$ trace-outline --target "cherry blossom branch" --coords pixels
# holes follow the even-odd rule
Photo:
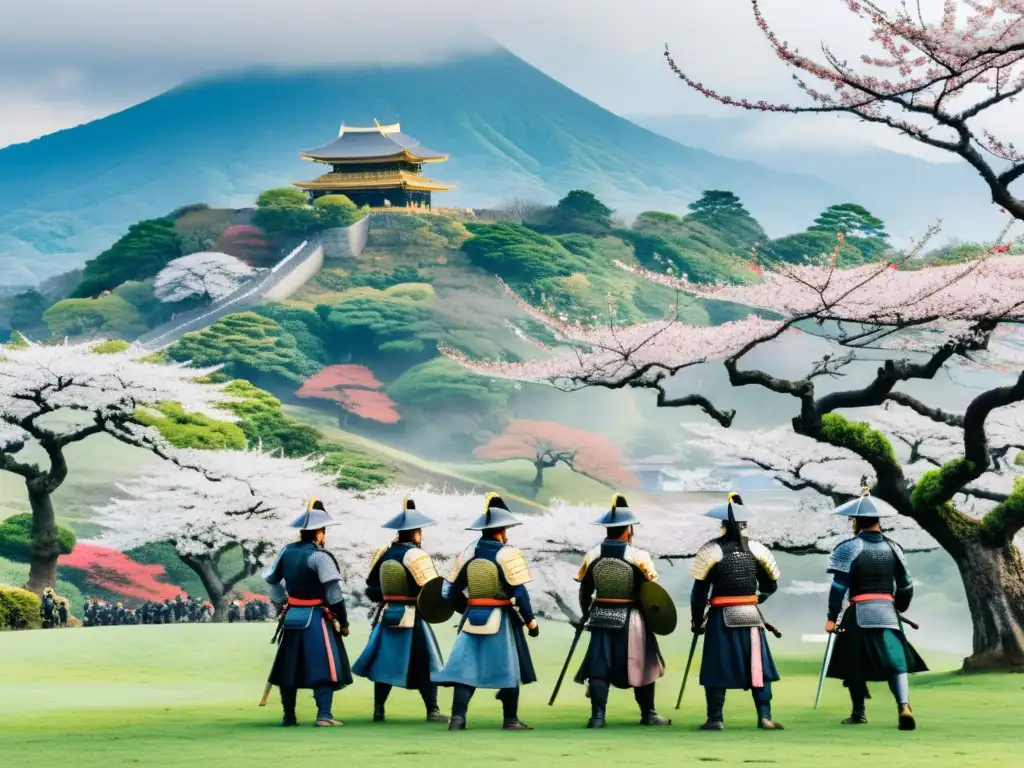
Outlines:
[[[870,41],[881,47],[882,55],[859,57],[864,66],[893,72],[895,76],[861,73],[839,58],[823,44],[824,63],[814,61],[779,39],[764,17],[759,0],[752,0],[753,17],[772,50],[784,65],[797,71],[794,82],[813,102],[805,107],[727,96],[691,77],[679,66],[666,45],[665,54],[669,67],[686,85],[710,99],[729,106],[768,113],[848,113],[866,121],[887,126],[919,142],[958,155],[972,165],[988,185],[993,201],[1019,219],[1024,219],[1024,201],[1010,193],[1008,187],[1024,173],[1016,168],[997,174],[977,148],[1018,164],[1021,159],[1015,149],[984,132],[981,138],[970,129],[968,121],[1001,104],[1012,101],[1024,91],[1024,74],[1019,66],[1024,59],[1024,7],[1016,0],[965,0],[966,16],[962,19],[955,0],[945,1],[941,25],[928,24],[919,12],[915,18],[905,4],[894,15],[864,0],[841,0],[853,14],[871,23]],[[952,103],[984,87],[990,93],[960,107]],[[939,139],[930,134],[931,127],[940,127],[954,134],[952,139]],[[818,81],[822,85],[813,87],[805,77]]]
[[[889,392],[886,399],[890,401],[909,408],[919,414],[936,422],[959,428],[963,428],[963,416],[947,412],[940,408],[929,406],[912,396],[902,392]]]

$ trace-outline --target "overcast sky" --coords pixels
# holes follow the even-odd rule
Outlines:
[[[689,90],[668,71],[662,53],[665,43],[695,77],[728,93],[749,97],[800,101],[788,70],[774,58],[751,16],[748,0],[262,0],[0,0],[0,146],[23,141],[120,110],[199,74],[253,63],[295,65],[360,61],[423,62],[486,48],[496,41],[575,90],[618,114],[728,113]],[[854,55],[864,37],[842,0],[764,0],[765,11],[781,37],[810,52],[824,39],[842,55]],[[874,142],[899,151],[915,151],[915,144],[856,122],[773,115],[759,140],[792,147]],[[1024,139],[1024,120],[1012,121],[1012,113],[991,124],[1003,134]],[[923,5],[941,7],[941,0],[923,0]]]

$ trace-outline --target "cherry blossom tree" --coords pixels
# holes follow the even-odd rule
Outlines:
[[[636,477],[622,467],[622,454],[614,443],[601,435],[552,422],[518,419],[511,422],[503,434],[495,437],[474,451],[476,457],[490,460],[523,459],[530,461],[536,470],[532,486],[535,497],[542,487],[544,471],[561,463],[571,470],[610,487],[618,486],[633,487],[636,483]]]
[[[719,409],[706,395],[669,396],[669,378],[679,370],[717,359],[722,361],[731,387],[756,387],[773,394],[780,409],[793,402],[791,432],[823,450],[840,449],[869,467],[871,492],[914,523],[957,562],[974,625],[974,649],[964,666],[971,669],[1024,669],[1024,560],[1012,540],[1024,526],[1024,485],[1012,478],[998,483],[989,477],[1020,439],[1018,403],[1024,402],[1024,362],[1017,328],[1024,320],[1024,259],[1006,255],[1010,245],[996,245],[976,260],[947,266],[909,269],[924,240],[893,262],[840,270],[831,258],[814,265],[768,265],[759,282],[746,285],[694,285],[684,279],[633,270],[692,296],[732,302],[772,313],[777,319],[751,318],[712,328],[696,328],[671,320],[631,327],[586,327],[547,317],[548,324],[562,335],[563,346],[539,360],[518,364],[470,361],[445,349],[441,351],[488,375],[548,382],[562,387],[653,388],[660,406],[696,405],[725,428],[732,424],[736,411]],[[935,459],[936,466],[921,473],[897,453],[893,441],[903,439],[880,428],[881,406],[903,408],[946,434],[945,452],[918,447],[918,454]],[[784,336],[808,333],[835,348],[800,375],[778,375],[770,369],[799,363],[778,355],[760,370],[744,361],[757,348],[776,349]],[[975,388],[960,410],[930,402],[928,392],[940,374]],[[833,491],[831,500],[850,499],[857,489],[849,487]],[[963,503],[964,496],[989,503],[987,510]],[[916,432],[903,432],[913,442]]]
[[[734,97],[719,92],[699,80],[682,67],[667,48],[665,54],[672,71],[691,88],[716,102],[752,111],[786,113],[846,113],[866,122],[887,126],[920,143],[955,154],[971,165],[982,177],[994,202],[1017,219],[1024,219],[1024,199],[1010,191],[1010,186],[1024,175],[1024,152],[980,125],[986,117],[1013,103],[1024,90],[1024,4],[1019,0],[944,0],[936,18],[926,19],[920,3],[902,3],[890,12],[883,0],[837,0],[856,17],[870,25],[869,41],[877,50],[859,56],[859,67],[841,58],[825,44],[820,59],[811,58],[778,37],[762,12],[762,0],[752,0],[753,17],[776,56],[793,71],[796,84],[810,100],[805,106]]]
[[[28,588],[40,593],[45,586],[55,584],[57,559],[60,551],[52,496],[70,473],[64,449],[101,432],[162,455],[167,447],[156,431],[139,427],[134,419],[138,408],[170,401],[180,403],[187,412],[208,412],[225,421],[234,417],[215,408],[230,399],[219,385],[198,383],[215,369],[194,369],[182,364],[163,365],[149,360],[150,351],[109,342],[93,342],[47,346],[24,342],[0,348],[0,468],[24,479],[32,515],[32,548]],[[42,450],[46,458],[39,462],[24,455],[31,446]]]
[[[315,495],[329,505],[340,499],[328,476],[317,472],[317,458],[287,458],[257,449],[247,451],[171,450],[170,460],[132,482],[119,487],[122,495],[97,508],[95,521],[107,529],[98,544],[125,550],[151,542],[169,542],[183,563],[193,570],[201,581],[214,608],[214,621],[226,621],[230,594],[240,582],[269,565],[279,547],[294,532],[285,525],[300,512],[303,500]],[[241,554],[241,567],[234,573],[223,572],[224,555],[236,551]]]
[[[227,297],[260,271],[240,259],[224,253],[202,252],[184,256],[171,261],[157,275],[154,282],[154,295],[163,303],[175,303],[191,299],[204,299],[212,302]]]

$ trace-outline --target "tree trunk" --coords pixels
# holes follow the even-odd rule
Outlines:
[[[208,556],[179,555],[179,559],[194,571],[200,580],[214,609],[212,621],[218,623],[227,622],[228,606],[228,589],[219,573],[213,558]]]
[[[26,589],[40,595],[47,586],[55,587],[57,578],[57,563],[59,551],[58,531],[50,492],[46,490],[39,490],[31,480],[26,482],[32,517],[32,538],[30,570]]]
[[[1011,543],[999,548],[984,546],[975,539],[962,544],[962,550],[955,558],[960,571],[973,624],[973,654],[964,659],[963,671],[1009,671],[1024,672],[1024,561],[1019,550]]]
[[[531,484],[532,494],[532,498],[536,498],[541,490],[543,483],[543,474],[545,466],[538,462],[534,462],[535,470],[535,476]]]

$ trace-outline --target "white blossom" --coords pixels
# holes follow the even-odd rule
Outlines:
[[[217,301],[230,295],[259,271],[236,257],[224,253],[210,252],[199,252],[178,258],[168,263],[156,276],[154,284],[154,293],[159,300],[165,303],[174,303],[195,297],[200,298],[207,297],[212,301]]]

